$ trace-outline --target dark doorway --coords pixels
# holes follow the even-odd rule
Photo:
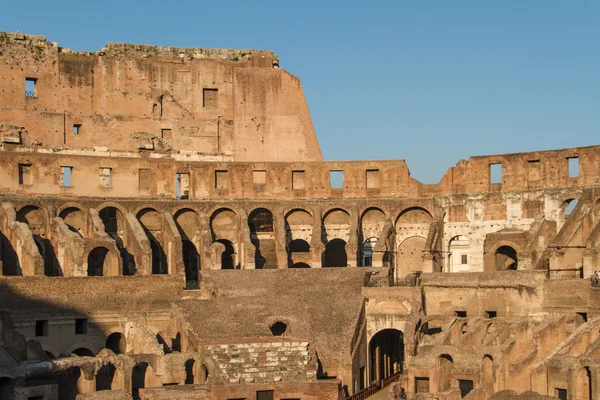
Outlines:
[[[124,354],[126,351],[126,340],[124,335],[118,332],[110,334],[106,341],[106,345],[105,347],[111,350],[116,354]]]
[[[200,266],[200,257],[198,252],[195,246],[191,241],[187,240],[182,240],[183,256],[183,260],[185,268],[186,284],[186,289],[198,289],[198,282]]]
[[[341,239],[333,239],[326,244],[325,250],[323,254],[323,267],[343,267],[347,266],[347,256],[345,247],[347,243]]]
[[[394,374],[403,370],[404,350],[404,341],[402,332],[395,329],[384,329],[373,336],[369,344],[369,349],[371,368],[371,382],[384,379]]]
[[[87,269],[88,276],[103,276],[104,267],[109,250],[103,247],[97,247],[90,252],[88,256],[88,271]]]
[[[234,261],[233,257],[235,253],[233,245],[229,240],[223,239],[217,241],[225,246],[225,249],[221,255],[221,269],[234,269]]]

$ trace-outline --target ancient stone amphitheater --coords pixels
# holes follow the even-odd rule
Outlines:
[[[0,32],[0,399],[260,399],[484,399],[533,398],[600,399],[600,291],[595,271],[600,269],[600,147],[472,157],[451,167],[438,184],[423,184],[412,178],[403,160],[331,162],[323,161],[299,79],[279,68],[279,59],[270,51],[160,47],[112,43],[95,53],[71,51],[39,36]]]

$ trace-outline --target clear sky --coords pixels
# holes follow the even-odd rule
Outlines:
[[[413,176],[425,183],[437,183],[448,168],[469,156],[582,146],[600,144],[600,0],[404,1],[305,0],[301,1],[223,0],[201,1],[111,0],[31,1],[4,1],[0,9],[0,30],[42,34],[63,46],[78,50],[96,51],[110,41],[186,47],[220,47],[272,49],[280,56],[281,66],[301,79],[324,157],[328,160],[405,159]]]

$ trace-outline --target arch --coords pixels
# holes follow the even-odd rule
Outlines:
[[[569,216],[575,208],[577,205],[579,200],[575,198],[571,198],[566,200],[561,204],[561,210],[564,216]]]
[[[239,224],[239,217],[235,212],[227,208],[219,208],[211,215],[210,222],[210,227],[214,242],[220,239],[226,239],[232,242],[236,242],[238,240]]]
[[[122,389],[124,385],[123,373],[111,363],[109,363],[102,366],[98,371],[96,378],[96,391],[111,390]]]
[[[347,211],[340,208],[332,208],[324,214],[322,221],[324,236],[324,242],[332,241],[334,239],[341,239],[347,243],[350,238],[351,216]]]
[[[194,384],[196,380],[195,375],[195,370],[194,366],[195,364],[195,360],[193,359],[189,359],[185,361],[185,369],[186,373],[185,384]]]
[[[439,392],[445,392],[451,389],[452,378],[453,368],[453,358],[448,354],[441,354],[438,358],[438,369],[440,377],[439,380]]]
[[[284,336],[286,332],[288,327],[287,324],[281,321],[275,321],[269,328],[273,336]]]
[[[99,216],[103,223],[106,234],[115,241],[123,264],[123,275],[134,275],[136,271],[135,259],[134,255],[129,252],[125,244],[127,240],[125,230],[125,219],[123,211],[115,205],[108,205],[108,204],[98,211]]]
[[[93,357],[95,356],[94,352],[87,348],[85,348],[79,347],[81,348],[77,348],[72,351],[71,350],[71,354],[74,354],[81,357]]]
[[[306,240],[300,239],[294,239],[288,243],[287,249],[288,257],[288,267],[290,268],[297,264],[301,263],[308,265],[310,262],[311,257],[310,252],[310,244]]]
[[[49,351],[45,350],[44,353],[48,360],[52,360],[56,359],[56,358],[53,353],[52,353]]]
[[[404,364],[404,335],[402,331],[392,328],[388,328],[378,332],[369,340],[370,382],[384,379],[398,372],[402,372]]]
[[[217,240],[217,242],[222,244],[225,247],[220,256],[221,265],[221,269],[235,269],[234,257],[235,255],[235,249],[232,242],[223,238],[222,240]]]
[[[288,268],[310,268],[312,267],[308,264],[303,262],[298,262],[293,264]]]
[[[109,271],[111,268],[111,258],[109,254],[109,250],[104,247],[96,247],[88,253],[87,264],[87,276],[103,276],[105,271]]]
[[[423,268],[423,252],[426,242],[426,238],[419,236],[413,236],[404,240],[400,245],[398,249],[397,268],[401,276],[416,272],[422,272]]]
[[[87,226],[87,216],[85,212],[81,209],[73,206],[65,208],[61,211],[58,216],[64,221],[67,226],[71,231],[76,233],[82,237],[88,237]]]
[[[248,224],[250,231],[250,242],[255,246],[254,259],[254,264],[256,269],[271,268],[277,268],[276,259],[275,241],[273,223],[273,216],[270,210],[263,208],[259,208],[252,211],[249,215],[248,220]]]
[[[493,364],[493,358],[490,354],[485,354],[482,359],[481,374],[482,388],[490,390],[494,388]]]
[[[327,243],[323,255],[322,267],[343,267],[347,266],[346,242],[344,240],[335,238]]]
[[[182,239],[187,240],[193,241],[201,236],[201,226],[200,217],[197,212],[193,209],[189,208],[182,208],[175,212],[174,217],[176,224]]]
[[[198,285],[199,274],[200,268],[200,256],[195,245],[191,241],[186,239],[187,240],[182,240],[182,252],[184,265],[185,269],[186,287],[190,288],[194,285],[196,289]]]
[[[433,219],[432,215],[429,211],[424,208],[418,206],[414,206],[405,209],[401,212],[396,220],[396,225],[425,225],[429,226]]]
[[[386,221],[386,215],[380,208],[372,207],[365,210],[361,216],[360,224],[360,228],[361,240],[366,241],[365,239],[371,238],[375,238],[375,244],[377,240],[381,235]],[[365,266],[364,261],[365,256],[363,252],[362,261],[361,265]],[[372,258],[372,253],[371,256],[367,256]]]
[[[116,354],[125,354],[127,347],[127,342],[125,337],[122,333],[118,332],[113,332],[115,333],[110,334],[106,340],[106,348],[112,350]]]
[[[61,269],[55,254],[54,248],[51,243],[46,237],[48,226],[48,220],[45,212],[39,207],[35,205],[26,205],[28,206],[21,207],[17,213],[16,218],[17,222],[25,223],[29,228],[33,236],[34,241],[38,249],[40,255],[44,261],[44,273],[48,276],[53,276],[62,275]]]
[[[498,271],[509,270],[518,270],[518,260],[517,251],[513,247],[506,245],[499,247],[495,252],[495,256],[496,268]]]
[[[146,388],[146,378],[147,370],[149,366],[147,362],[138,362],[132,369],[132,394],[134,398],[139,397],[139,389]]]
[[[447,263],[446,272],[461,272],[470,270],[469,261],[470,242],[468,237],[464,235],[455,235],[448,241],[447,258]]]
[[[136,215],[136,217],[142,226],[150,243],[152,258],[152,274],[167,274],[168,272],[167,258],[165,253],[161,244],[162,238],[162,214],[153,208],[146,207],[140,210]]]

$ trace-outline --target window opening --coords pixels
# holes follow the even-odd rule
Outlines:
[[[330,187],[333,189],[343,189],[344,185],[344,175],[343,171],[333,170],[331,171],[330,172]]]
[[[79,124],[73,124],[73,133],[74,135],[78,135],[80,134],[81,126],[83,125]]]
[[[579,157],[569,157],[567,158],[568,162],[568,176],[571,178],[579,177]]]
[[[489,164],[490,183],[495,184],[502,183],[502,164],[500,163],[492,163],[494,164]]]
[[[81,319],[76,319],[75,324],[75,334],[86,334],[88,330],[88,321],[85,317]]]
[[[22,185],[31,185],[33,177],[32,176],[32,164],[19,164],[19,184]]]
[[[37,320],[35,324],[35,336],[48,336],[48,320]]]
[[[25,93],[26,97],[37,97],[37,87],[36,89],[37,83],[37,79],[35,78],[26,78],[25,83]]]
[[[65,187],[69,187],[71,186],[72,168],[73,167],[67,166],[62,166],[61,178],[62,186]]]

